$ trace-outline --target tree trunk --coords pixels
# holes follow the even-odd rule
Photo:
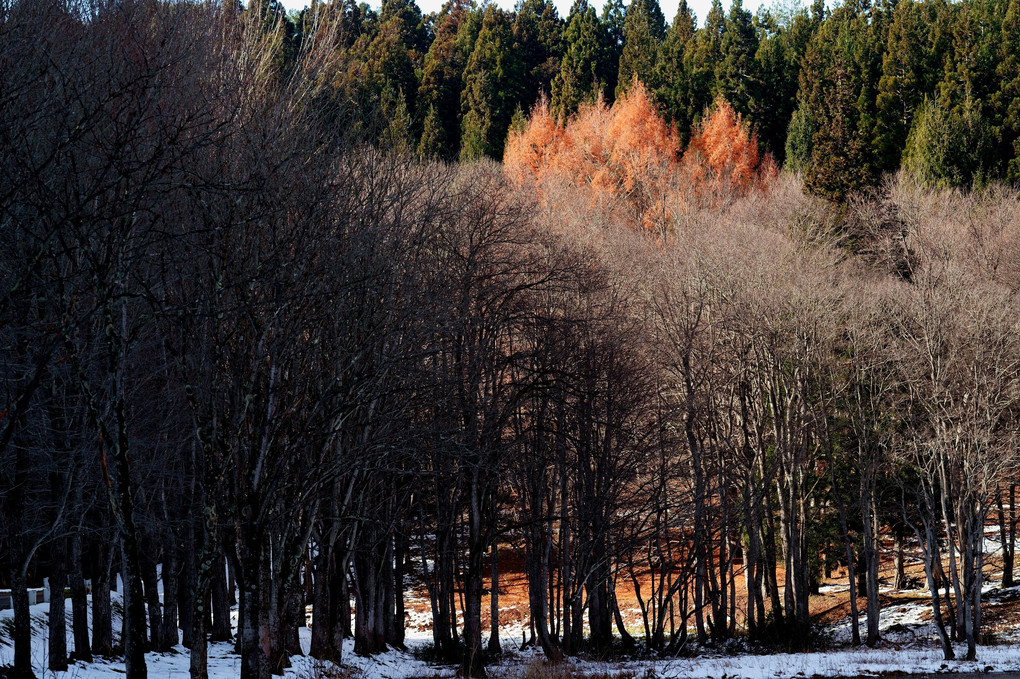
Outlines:
[[[898,591],[903,589],[905,584],[905,555],[904,540],[902,534],[897,530],[895,534],[894,557],[894,570],[893,589]]]
[[[190,679],[208,679],[208,661],[207,622],[208,588],[203,586],[204,578],[196,578],[199,589],[194,592],[192,598],[193,609],[191,614],[190,647]]]
[[[212,560],[210,571],[212,625],[209,638],[211,642],[222,642],[232,640],[232,635],[230,613],[227,590],[227,581],[225,561],[222,554],[218,553]]]
[[[874,647],[879,639],[879,584],[878,580],[879,556],[875,542],[873,504],[873,489],[868,485],[862,494],[861,501],[861,508],[864,543],[864,556],[865,562],[868,628],[866,643],[869,647]]]
[[[193,644],[194,614],[195,606],[195,592],[197,585],[196,570],[197,572],[196,557],[195,526],[193,521],[186,521],[182,528],[182,548],[178,553],[180,557],[178,561],[180,565],[182,576],[177,588],[178,600],[177,607],[180,618],[180,626],[182,637],[182,643],[185,647],[190,649]]]
[[[394,537],[393,573],[394,591],[394,604],[391,630],[389,634],[390,642],[396,648],[405,649],[405,627],[404,574],[405,560],[407,556],[408,542],[407,536],[403,530],[398,530]]]
[[[73,533],[71,540],[71,571],[69,581],[72,603],[72,625],[74,644],[74,659],[92,663],[92,652],[89,639],[88,608],[87,592],[84,579],[81,537],[81,527]]]
[[[465,677],[485,677],[484,665],[485,660],[481,637],[481,608],[483,568],[483,561],[485,549],[485,532],[483,528],[483,490],[479,470],[477,466],[471,471],[472,476],[469,486],[468,521],[468,561],[465,585],[464,620],[464,654],[461,665],[461,671]]]
[[[149,634],[150,649],[157,650],[164,646],[161,636],[163,627],[162,618],[162,613],[158,588],[158,576],[154,558],[144,558],[142,562],[142,578],[146,605],[148,610]]]
[[[100,543],[96,549],[96,557],[92,581],[92,650],[93,654],[108,657],[113,654],[112,609],[110,595],[110,563],[112,555],[112,549]]]
[[[1007,526],[1007,516],[1003,505],[1001,488],[996,488],[996,502],[998,517],[1001,550],[1003,565],[1001,583],[1002,588],[1011,588],[1013,585],[1013,567],[1014,563],[1013,544],[1011,540],[1011,526]],[[1010,513],[1012,514],[1012,496]],[[1014,486],[1011,483],[1011,491]]]
[[[23,555],[18,551],[12,550],[12,562],[17,558],[16,565],[12,569],[11,589],[14,616],[13,621],[14,663],[12,672],[10,676],[14,679],[33,679],[31,639],[32,634],[30,605],[26,578],[19,557]],[[17,537],[16,542],[22,541]]]
[[[497,541],[493,539],[490,546],[490,634],[487,651],[490,656],[497,656],[501,654],[501,647],[499,635],[499,582]]]
[[[66,566],[66,539],[59,538],[53,542],[50,556],[51,566],[49,578],[50,596],[49,614],[48,618],[49,636],[48,662],[50,671],[65,671],[68,666],[68,659],[66,635],[65,606],[65,593],[67,577]]]
[[[147,669],[145,661],[145,652],[148,646],[144,594],[140,573],[139,553],[133,529],[127,530],[121,529],[121,535],[125,577],[123,597],[124,605],[124,636],[123,641],[126,672],[127,679],[147,679]]]
[[[163,561],[161,575],[163,586],[163,605],[162,628],[160,635],[161,646],[157,649],[165,653],[178,644],[178,594],[177,551],[172,530],[164,530]]]
[[[331,643],[333,623],[337,615],[330,596],[330,576],[331,564],[333,560],[325,545],[319,543],[318,552],[314,560],[314,568],[312,576],[312,604],[313,608],[312,629],[309,655],[316,659],[339,663],[338,649],[333,648]]]

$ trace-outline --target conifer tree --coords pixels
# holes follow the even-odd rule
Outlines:
[[[684,146],[695,118],[701,110],[695,108],[695,98],[690,70],[689,56],[697,29],[695,16],[685,0],[680,0],[676,15],[661,46],[657,64],[655,97],[658,105],[665,116],[675,124]]]
[[[503,156],[503,146],[512,116],[520,97],[523,74],[521,61],[514,50],[513,29],[509,14],[495,5],[487,5],[482,23],[475,45],[465,69],[461,108],[462,114],[460,159],[469,160],[486,155],[498,159]]]
[[[800,103],[815,125],[812,143],[812,160],[806,169],[805,184],[812,192],[836,200],[842,200],[852,193],[873,185],[877,178],[873,149],[874,107],[873,61],[875,57],[869,30],[869,18],[863,8],[845,5],[836,10],[814,36],[805,56],[801,80]]]
[[[754,100],[758,96],[757,87],[759,80],[755,58],[758,48],[758,37],[752,21],[751,13],[743,8],[742,0],[733,0],[724,27],[721,43],[721,58],[716,67],[716,93],[730,103],[739,114],[746,116],[751,113]]]
[[[945,40],[940,40],[938,26],[931,11],[931,3],[917,3],[912,0],[905,0],[894,8],[886,34],[885,48],[882,60],[882,73],[878,84],[877,107],[876,148],[879,167],[887,172],[897,169],[914,113],[925,95],[934,93],[942,63]]]
[[[795,172],[804,172],[811,161],[813,149],[813,139],[815,131],[815,126],[810,114],[804,107],[799,107],[794,113],[790,121],[785,143],[785,167]]]
[[[699,113],[709,107],[715,98],[716,86],[716,69],[722,58],[722,40],[725,29],[726,19],[720,0],[713,0],[703,28],[696,33],[694,43],[690,53],[688,70],[691,78],[692,108]]]
[[[434,103],[429,108],[423,123],[422,132],[418,147],[418,155],[423,158],[438,157],[445,157],[448,147],[446,132],[441,118]]]
[[[481,22],[481,13],[471,8],[468,0],[450,0],[444,6],[437,20],[435,36],[425,57],[422,80],[418,95],[418,109],[426,111],[419,147],[419,155],[455,158],[459,150],[461,95],[464,71],[474,45]]]
[[[988,133],[987,126],[975,104],[963,107],[963,113],[944,108],[933,99],[926,98],[918,107],[903,153],[903,168],[924,185],[937,188],[952,187],[968,187],[976,180],[980,180],[983,173],[983,151],[987,150]]]
[[[798,34],[809,22],[805,11],[800,11],[783,24],[767,12],[757,20],[762,35],[755,58],[755,68],[758,76],[755,82],[754,96],[750,101],[748,118],[757,130],[761,142],[781,163],[785,157],[786,137],[796,105],[800,60],[796,41],[802,37]]]
[[[1008,181],[1015,184],[1020,182],[1020,48],[1020,0],[1009,0],[1002,26],[1002,34],[999,65],[996,71],[1001,83],[999,91],[996,95],[996,103],[1002,119],[1001,130],[1004,152],[1008,157],[1005,174]]]
[[[553,80],[550,105],[551,114],[558,118],[565,118],[573,114],[582,102],[593,101],[604,94],[607,80],[606,71],[605,47],[607,40],[604,27],[593,8],[584,0],[577,0],[572,8],[563,38],[564,52],[559,71]]]
[[[657,0],[631,0],[626,13],[623,35],[623,46],[619,61],[617,84],[615,91],[617,98],[625,93],[636,79],[651,89],[656,89],[658,85],[656,81],[656,65],[659,47],[665,36],[665,21]]]
[[[624,32],[626,17],[626,6],[622,0],[606,0],[602,10],[601,20],[604,28],[606,41],[605,48],[605,59],[607,66],[605,75],[607,94],[615,93],[618,83],[618,68],[623,49],[624,39]]]
[[[518,103],[522,110],[530,110],[541,92],[548,94],[553,79],[559,69],[562,52],[562,40],[563,26],[552,0],[523,0],[518,7],[513,29],[517,52],[520,56],[523,63],[524,75],[522,97]]]

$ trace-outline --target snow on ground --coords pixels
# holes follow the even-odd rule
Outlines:
[[[711,679],[742,677],[748,679],[797,679],[807,677],[851,677],[904,674],[1020,672],[1020,644],[980,647],[978,662],[944,661],[936,644],[926,599],[885,607],[882,616],[883,645],[877,649],[845,649],[806,653],[761,655],[725,655],[709,651],[700,657],[603,663],[583,660],[573,663],[580,673],[605,676]],[[344,643],[345,671],[323,666],[308,657],[295,657],[285,676],[292,679],[401,679],[453,677],[454,667],[430,665],[413,652],[424,649],[432,639],[426,620],[417,616],[407,630],[409,651],[391,651],[368,659],[354,655],[352,639]],[[50,679],[107,679],[124,674],[123,662],[100,659],[91,664],[75,663],[67,672],[55,673],[45,670],[47,651],[47,603],[33,606],[33,663],[38,677]],[[527,664],[540,661],[541,653],[533,649],[521,652],[515,650],[522,637],[519,623],[500,633],[509,654],[489,671],[494,677],[516,678]],[[151,679],[185,679],[188,675],[189,655],[180,645],[172,654],[146,654]],[[210,644],[209,665],[211,679],[226,679],[240,675],[240,660],[230,643]],[[0,611],[0,667],[14,661],[9,634],[12,611]],[[839,645],[849,636],[849,624],[846,620],[832,628],[830,642]],[[114,635],[119,636],[121,598],[114,592]],[[301,629],[301,644],[307,652],[310,641],[310,629]],[[67,601],[68,643],[72,645],[70,625],[70,600]],[[990,593],[992,597],[1013,595],[1013,590]],[[961,647],[956,650],[961,657],[965,650]]]

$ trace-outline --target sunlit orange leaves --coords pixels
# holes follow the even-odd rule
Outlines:
[[[553,120],[546,101],[539,102],[524,129],[512,131],[507,142],[504,162],[508,175],[518,182],[552,172],[568,178],[575,184],[626,196],[638,204],[648,202],[650,183],[661,184],[668,174],[675,172],[680,153],[679,139],[657,113],[647,90],[639,82],[610,108],[601,99],[581,106],[576,114],[566,121]]]
[[[601,99],[581,106],[575,115],[564,121],[554,119],[545,100],[539,101],[525,126],[511,131],[504,156],[505,173],[519,184],[555,176],[592,191],[593,198],[618,197],[625,199],[638,223],[647,228],[667,228],[678,212],[694,201],[715,206],[722,197],[764,188],[777,172],[770,154],[761,155],[757,138],[726,101],[718,100],[694,131],[687,151],[681,156],[679,136],[659,115],[646,88],[637,81],[624,96],[608,107]]]
[[[738,195],[744,195],[751,189],[763,187],[776,176],[777,170],[771,154],[760,154],[757,136],[725,100],[718,99],[707,117],[694,129],[689,146],[684,156],[684,168],[689,179],[705,192],[716,193],[727,190]]]

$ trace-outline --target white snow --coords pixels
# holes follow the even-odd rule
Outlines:
[[[937,645],[926,598],[891,606],[882,610],[883,647],[876,649],[846,649],[807,653],[760,655],[746,654],[729,656],[707,651],[702,657],[605,663],[573,661],[579,671],[591,674],[665,677],[773,679],[880,675],[890,673],[917,674],[946,673],[1020,672],[1020,644],[980,647],[978,662],[944,661]],[[354,655],[352,639],[344,643],[344,661],[348,672],[326,671],[309,657],[295,657],[285,675],[291,678],[336,677],[358,677],[366,679],[411,679],[415,677],[453,677],[456,669],[450,666],[432,666],[414,655],[413,650],[423,648],[432,640],[427,615],[415,614],[408,625],[408,651],[394,650],[369,658]],[[124,674],[124,662],[99,659],[90,664],[76,663],[66,672],[54,673],[46,670],[48,604],[33,605],[33,663],[38,677],[50,679],[105,679]],[[514,650],[521,640],[521,624],[517,623],[500,631],[504,647],[511,652],[489,672],[496,677],[515,677],[527,663],[541,657],[541,652],[531,648],[521,653]],[[170,654],[146,654],[149,676],[155,679],[185,679],[188,675],[189,657],[187,649],[179,646]],[[209,645],[209,671],[211,679],[227,679],[240,674],[240,659],[229,642]],[[13,663],[13,649],[6,633],[13,611],[0,611],[0,666]],[[848,620],[834,627],[831,642],[840,645],[850,638]],[[120,632],[120,594],[113,593],[115,639]],[[301,641],[306,653],[310,642],[310,629],[301,628]],[[68,644],[72,645],[70,600],[67,600]],[[965,649],[959,646],[956,653],[962,657]]]

